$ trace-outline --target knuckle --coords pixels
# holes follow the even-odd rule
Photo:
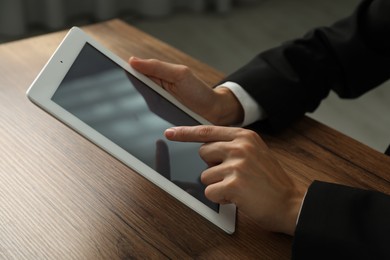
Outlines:
[[[159,60],[155,59],[148,59],[147,62],[148,62],[150,66],[149,67],[152,75],[155,75],[157,73],[160,62]]]
[[[251,130],[243,129],[242,131],[241,129],[240,136],[241,136],[250,140],[255,140],[259,138],[259,135],[255,132]]]
[[[148,59],[148,60],[151,64],[156,65],[159,63],[159,60],[152,58],[153,59]]]
[[[248,155],[255,152],[255,150],[252,143],[248,142],[233,142],[229,148],[229,156],[233,158],[247,158]]]
[[[202,138],[206,138],[210,136],[212,134],[213,128],[210,126],[201,126],[198,131],[198,135]]]
[[[178,127],[175,131],[175,136],[179,139],[180,139],[186,135],[186,129],[181,127],[179,129]]]
[[[183,65],[177,65],[177,71],[176,69],[177,75],[176,73],[177,80],[183,80],[189,77],[192,73],[191,69],[187,66]]]
[[[232,192],[237,190],[239,185],[239,180],[236,178],[231,178],[228,180],[226,180],[225,186],[227,190],[232,191]]]
[[[230,176],[231,176],[235,179],[236,179],[240,176],[240,172],[241,172],[243,168],[243,164],[241,160],[239,160],[229,163],[227,171],[230,172]]]
[[[266,147],[266,145],[259,135],[259,134],[251,130],[242,129],[244,130],[240,131],[237,135],[239,141],[238,141],[243,150],[245,150],[249,152],[254,152],[258,150],[258,148],[262,148]]]
[[[242,185],[242,182],[240,177],[239,179],[239,175],[235,174],[233,175],[231,175],[230,178],[226,179],[225,182],[225,186],[226,190],[230,191],[231,193],[235,193],[241,189]]]
[[[232,157],[240,157],[245,156],[245,150],[243,146],[243,144],[235,144],[231,146],[229,150],[229,156]]]
[[[185,65],[178,65],[178,71],[181,73],[179,74],[185,75],[189,75],[187,74],[191,73],[191,71],[189,67]]]

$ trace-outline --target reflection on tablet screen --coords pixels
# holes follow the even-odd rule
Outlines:
[[[200,175],[207,167],[198,154],[198,150],[201,144],[195,143],[184,143],[168,141],[163,134],[166,129],[173,126],[184,125],[191,126],[199,123],[126,71],[105,56],[90,45],[86,44],[51,99],[91,127],[140,160],[167,178],[215,211],[219,212],[219,205],[211,202],[204,197],[204,186],[200,181]]]

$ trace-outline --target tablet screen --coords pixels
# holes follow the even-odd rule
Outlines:
[[[204,186],[200,181],[200,175],[207,167],[197,152],[201,144],[195,143],[189,143],[171,142],[164,137],[163,133],[168,127],[183,125],[189,126],[201,124],[170,102],[87,43],[83,48],[51,99],[56,103],[119,146],[196,198],[215,211],[219,212],[219,205],[211,202],[204,195]]]

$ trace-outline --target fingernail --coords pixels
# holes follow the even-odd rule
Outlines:
[[[131,55],[130,60],[136,60],[134,61],[140,60],[138,57],[132,56]]]
[[[175,134],[175,130],[172,128],[168,128],[170,129],[165,130],[164,135],[165,133],[165,135],[169,140],[169,138],[173,138]]]

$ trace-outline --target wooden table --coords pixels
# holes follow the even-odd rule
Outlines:
[[[127,167],[28,101],[25,94],[28,87],[59,44],[66,32],[60,32],[0,45],[0,228],[0,258],[11,259],[83,259],[166,258],[185,259],[189,258],[242,259],[252,258],[261,259],[289,259],[293,239],[288,236],[264,231],[245,215],[239,212],[236,232],[232,235],[227,234]],[[390,194],[390,158],[311,119],[305,118],[278,136],[263,135],[265,140],[287,171],[304,183],[317,179],[377,190]],[[188,65],[208,83],[214,84],[222,78],[222,74],[204,64],[118,20],[85,27],[85,30],[125,60],[132,55],[155,58]]]

